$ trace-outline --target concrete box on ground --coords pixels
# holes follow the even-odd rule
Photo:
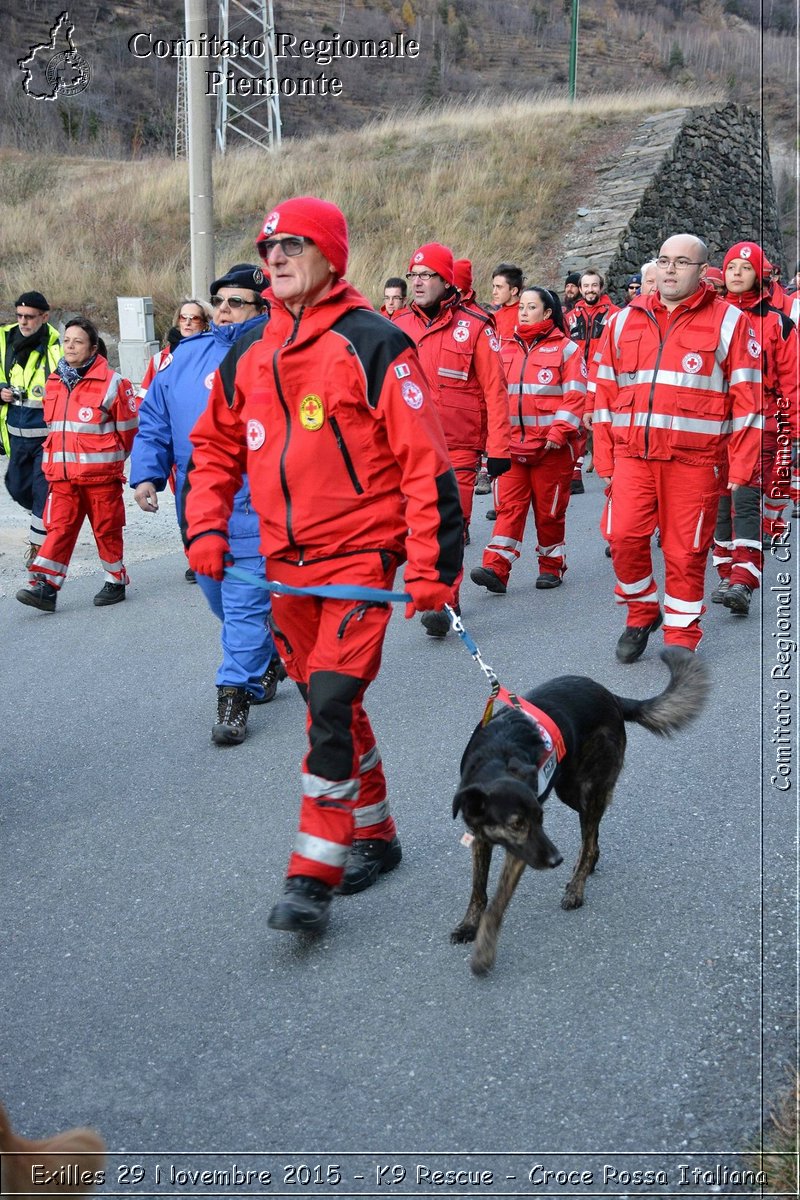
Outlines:
[[[121,342],[151,342],[155,340],[154,305],[151,297],[118,297],[117,299]]]
[[[151,358],[159,349],[159,343],[155,341],[122,341],[118,342],[119,366],[120,374],[131,381],[134,385],[138,386],[144,376],[148,364]]]

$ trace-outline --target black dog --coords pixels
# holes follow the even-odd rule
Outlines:
[[[506,909],[526,865],[536,869],[557,868],[563,857],[544,832],[542,802],[552,787],[563,802],[579,814],[582,842],[575,869],[561,902],[565,910],[582,906],[586,879],[599,859],[598,830],[624,762],[626,743],[625,721],[636,722],[657,735],[667,736],[682,728],[701,711],[709,689],[707,670],[691,651],[671,646],[660,653],[672,676],[667,687],[658,697],[642,701],[619,697],[588,677],[563,676],[540,685],[522,698],[550,717],[562,734],[565,752],[543,787],[539,770],[548,750],[538,725],[513,706],[504,707],[496,717],[475,729],[462,759],[460,785],[453,802],[453,817],[461,811],[465,822],[474,835],[472,892],[467,912],[450,937],[456,943],[476,941],[470,965],[475,974],[485,974],[494,964],[499,929]],[[487,884],[493,844],[504,847],[506,854],[495,895],[487,909]]]

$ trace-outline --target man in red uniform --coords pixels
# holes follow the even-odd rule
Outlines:
[[[453,256],[449,248],[436,242],[420,246],[411,257],[408,276],[413,302],[394,316],[394,323],[414,341],[442,425],[450,458],[456,476],[465,526],[469,526],[477,471],[485,448],[489,476],[495,478],[510,468],[510,429],[507,386],[499,353],[500,345],[492,320],[480,308],[464,303],[454,284]],[[423,614],[422,623],[430,637],[445,637],[451,624],[443,612],[430,611]]]
[[[761,413],[761,347],[746,315],[717,298],[712,287],[703,281],[708,255],[703,241],[689,234],[679,234],[665,240],[657,260],[658,292],[639,298],[610,318],[590,392],[596,392],[593,420],[595,466],[606,484],[609,501],[604,519],[617,581],[616,600],[628,606],[627,624],[615,651],[620,662],[630,663],[642,656],[650,634],[664,622],[664,643],[694,650],[700,641],[706,561],[714,530],[722,457],[728,451],[730,487],[748,483],[758,460],[763,419]],[[652,568],[650,541],[656,526],[660,528],[665,565],[665,611],[662,615]]]
[[[595,356],[605,329],[608,317],[619,310],[608,295],[603,292],[604,278],[597,270],[590,268],[582,272],[580,282],[581,298],[567,315],[569,336],[582,347],[585,362],[591,378]],[[585,490],[582,478],[582,468],[588,440],[588,432],[584,430],[575,445],[576,458],[571,486],[571,494],[583,494]]]
[[[194,451],[185,486],[185,521],[189,563],[195,571],[221,579],[228,550],[227,526],[234,495],[246,470],[261,526],[261,547],[274,580],[298,588],[337,584],[357,589],[390,589],[398,566],[406,560],[405,589],[413,596],[406,613],[439,610],[453,598],[453,585],[461,570],[463,528],[457,489],[439,422],[413,345],[344,280],[349,238],[344,216],[336,206],[311,196],[279,203],[267,216],[257,243],[271,280],[269,325],[236,342],[215,376],[207,407],[191,434]],[[355,599],[275,594],[273,604],[277,640],[288,671],[307,701],[308,750],[303,763],[303,791],[298,834],[289,862],[285,893],[269,915],[271,928],[319,933],[326,927],[333,890],[359,892],[400,863],[401,849],[389,808],[380,756],[363,704],[365,691],[378,672],[390,608],[368,594]]]

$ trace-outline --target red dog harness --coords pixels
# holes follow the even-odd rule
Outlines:
[[[548,714],[500,686],[489,698],[481,723],[486,726],[495,714],[494,707],[496,702],[508,707],[512,707],[523,713],[537,728],[545,747],[543,754],[537,764],[538,772],[538,793],[540,797],[547,791],[558,763],[565,757],[566,749],[563,736],[559,728]]]

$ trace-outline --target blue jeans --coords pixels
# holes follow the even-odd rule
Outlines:
[[[246,689],[256,701],[263,700],[265,692],[261,682],[275,649],[268,621],[271,610],[271,596],[266,589],[227,576],[221,583],[198,573],[197,581],[212,611],[222,622],[221,643],[223,656],[216,678],[217,686],[234,686]],[[264,557],[236,558],[236,566],[261,578],[266,579]]]

